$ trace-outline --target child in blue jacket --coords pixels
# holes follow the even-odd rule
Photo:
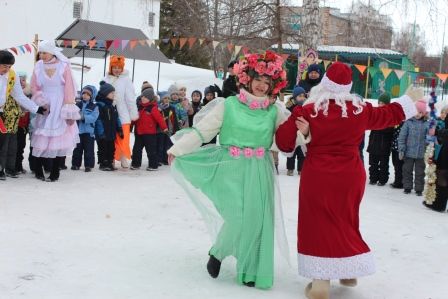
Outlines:
[[[77,103],[77,105],[80,109],[81,119],[77,121],[79,132],[80,141],[77,145],[73,152],[71,170],[79,170],[81,165],[83,153],[84,153],[84,164],[85,172],[90,172],[95,163],[94,151],[95,131],[95,122],[97,121],[99,114],[99,110],[97,106],[94,102],[97,94],[97,91],[95,87],[91,85],[87,85],[82,90],[82,100]]]

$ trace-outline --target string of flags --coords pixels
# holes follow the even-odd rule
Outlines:
[[[236,57],[241,51],[244,55],[252,51],[249,47],[242,45],[238,45],[228,42],[211,40],[206,38],[188,37],[180,37],[182,38],[173,37],[173,38],[161,40],[143,39],[135,39],[125,40],[121,39],[105,40],[99,40],[95,39],[89,40],[55,40],[56,45],[60,47],[71,48],[105,49],[109,50],[116,49],[125,50],[128,46],[131,51],[138,45],[151,47],[157,45],[162,42],[166,44],[171,44],[173,48],[177,46],[182,50],[187,44],[190,50],[196,45],[201,46],[211,45],[215,51],[218,46],[226,47],[230,54]],[[410,75],[411,79],[415,80],[419,74],[418,72],[407,71],[395,69],[373,67],[359,64],[348,64],[355,67],[362,75],[367,71],[370,76],[373,77],[380,72],[386,80],[393,72],[399,80],[406,74]],[[9,48],[6,49],[17,56],[38,50],[33,42]],[[448,78],[448,74],[442,73],[434,73],[444,84]],[[323,63],[325,71],[333,61],[318,59],[317,63]],[[285,61],[292,55],[289,54],[280,54]]]

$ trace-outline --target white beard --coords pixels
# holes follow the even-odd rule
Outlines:
[[[353,111],[353,115],[359,115],[363,110],[363,106],[367,105],[359,95],[344,92],[336,93],[329,91],[321,83],[311,89],[309,97],[305,102],[304,105],[309,104],[314,104],[314,108],[315,114],[310,117],[316,117],[321,110],[326,117],[328,114],[328,110],[329,104],[331,99],[335,101],[336,105],[340,106],[342,110],[342,117],[348,117],[346,102],[350,100],[357,109]]]

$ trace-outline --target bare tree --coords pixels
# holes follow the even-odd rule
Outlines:
[[[319,0],[303,0],[303,7],[302,24],[301,33],[302,37],[301,50],[304,51],[311,48],[316,49],[320,42],[321,38],[319,4]]]

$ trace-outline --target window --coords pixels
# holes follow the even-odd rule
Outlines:
[[[149,12],[148,19],[148,24],[150,27],[154,27],[154,25],[155,13],[151,12]]]
[[[73,6],[73,18],[79,19],[81,18],[82,10],[82,2],[78,1],[74,1]]]

